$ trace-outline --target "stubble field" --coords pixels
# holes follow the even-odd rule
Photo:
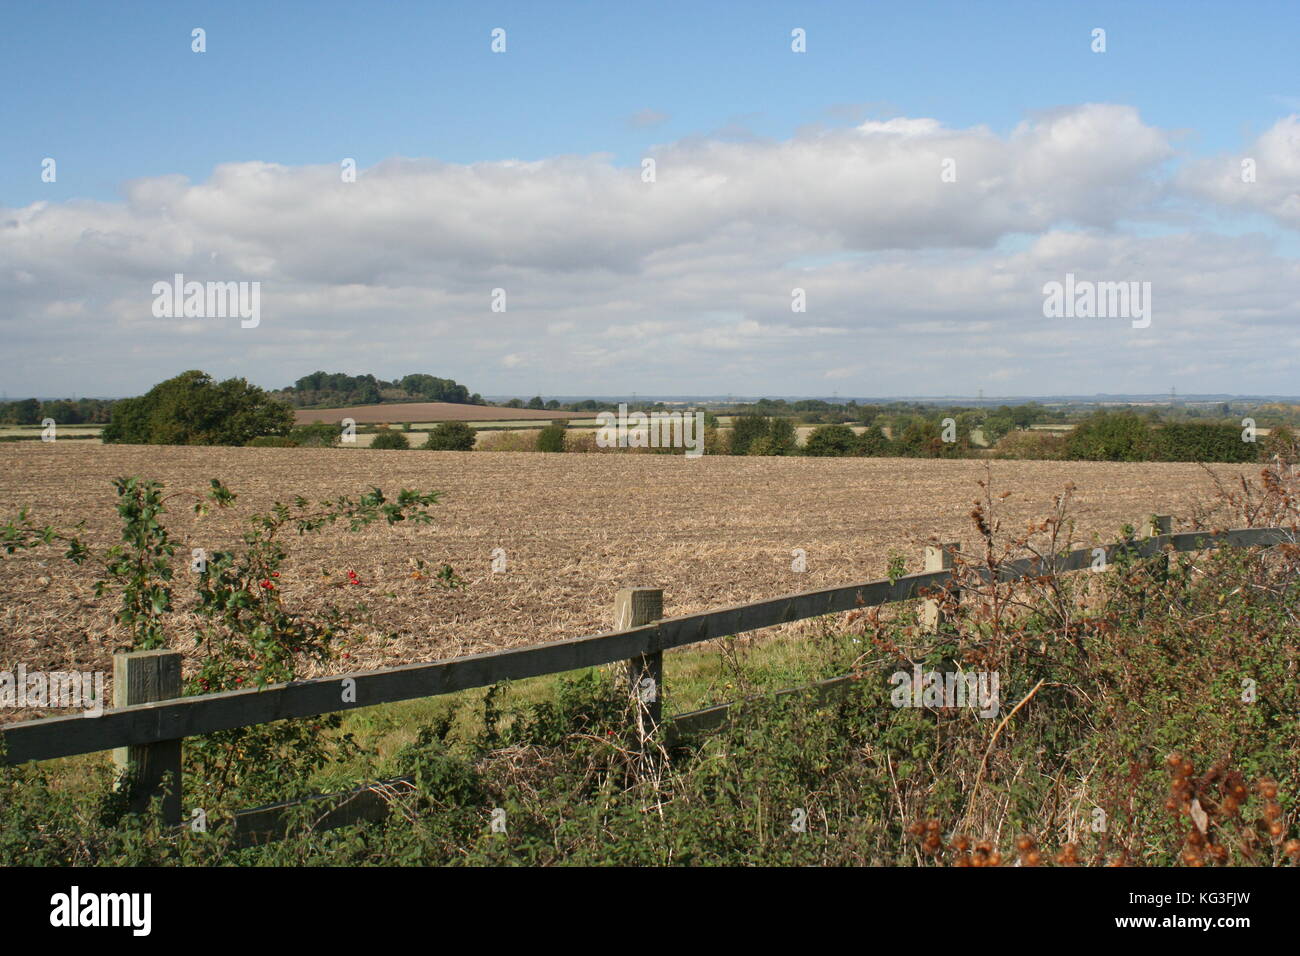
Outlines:
[[[177,598],[188,594],[190,548],[220,549],[235,544],[248,514],[299,494],[315,499],[381,488],[390,495],[405,487],[442,492],[431,526],[376,525],[352,534],[341,526],[292,540],[281,584],[290,605],[366,605],[363,621],[335,665],[340,672],[440,658],[609,630],[615,591],[624,586],[662,586],[668,616],[884,576],[892,551],[919,571],[922,546],[930,537],[974,543],[969,514],[986,463],[962,460],[756,458],[401,451],[110,446],[60,442],[0,445],[0,516],[5,520],[25,505],[35,522],[65,527],[86,518],[85,540],[99,551],[119,540],[112,478],[131,474],[161,480],[169,491],[202,492],[216,476],[239,496],[233,508],[197,518],[185,497],[171,502],[167,524],[177,545]],[[126,644],[125,632],[112,622],[114,599],[93,597],[94,569],[74,566],[53,547],[0,559],[0,668],[111,670],[111,653]],[[1012,492],[1000,507],[1008,532],[1050,512],[1052,497],[1072,481],[1078,536],[1113,535],[1122,524],[1154,512],[1187,515],[1192,504],[1211,496],[1211,478],[1199,465],[995,461],[990,464],[995,493]],[[468,586],[453,592],[412,576],[411,560],[452,565]],[[806,551],[807,571],[791,570],[793,549]],[[493,549],[504,549],[506,571],[492,573]],[[191,652],[193,632],[176,635],[175,646]],[[1211,466],[1224,475],[1253,472],[1255,468]],[[362,584],[343,586],[350,569]]]

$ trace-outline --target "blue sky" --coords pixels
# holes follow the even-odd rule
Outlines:
[[[841,124],[870,116],[928,116],[959,127],[983,124],[1004,133],[1030,112],[1081,101],[1135,104],[1148,124],[1187,131],[1192,152],[1235,149],[1300,101],[1295,52],[1300,39],[1300,5],[1289,3],[970,3],[951,3],[397,3],[51,3],[7,5],[0,49],[0,111],[7,119],[0,165],[0,199],[12,205],[53,198],[113,198],[122,180],[178,172],[199,181],[218,163],[252,159],[302,165],[353,155],[364,166],[392,156],[430,156],[456,163],[574,153],[612,153],[618,163],[635,162],[649,144],[741,126],[760,136],[784,138],[806,124]],[[63,156],[61,181],[46,188],[31,171],[47,155]],[[669,115],[661,125],[636,130],[627,120],[644,109]],[[789,30],[804,27],[811,56],[790,56]],[[206,55],[191,53],[188,33],[197,25],[209,33]],[[490,54],[489,31],[506,28],[508,57]],[[1090,30],[1100,25],[1108,31],[1105,57],[1090,52]]]
[[[1300,75],[1295,68],[1300,6],[1294,3],[515,3],[142,3],[55,3],[8,5],[0,38],[0,213],[48,202],[70,216],[81,200],[122,204],[132,183],[180,176],[199,187],[223,164],[273,164],[291,169],[323,167],[353,156],[364,171],[402,157],[460,168],[515,159],[551,165],[566,155],[632,171],[644,156],[669,148],[707,158],[710,144],[781,144],[899,117],[933,120],[947,131],[987,130],[1005,143],[1021,124],[1093,103],[1128,108],[1170,148],[1145,157],[1134,178],[1174,177],[1195,162],[1230,161],[1300,108]],[[1297,255],[1296,229],[1287,217],[1284,192],[1254,206],[1169,188],[1097,223],[1055,214],[1024,228],[955,229],[953,239],[926,235],[918,256],[976,244],[1006,256],[1054,230],[1099,229],[1117,241],[1179,237],[1260,238],[1288,269]],[[779,382],[763,361],[704,362],[690,374],[648,371],[638,391],[829,392],[909,391],[907,383],[817,369],[817,360]],[[464,378],[479,392],[612,390],[575,357],[581,375],[531,373],[519,357],[541,346],[534,342],[492,358],[479,346],[466,358],[417,348],[418,370]],[[321,363],[361,359],[345,342],[299,360],[283,342],[249,361],[244,343],[204,329],[199,336],[213,347],[212,371],[283,383]],[[867,269],[892,253],[886,240],[825,245],[813,239],[805,254],[782,257],[785,263],[865,261]],[[1247,390],[1253,376],[1183,362],[1187,391]],[[966,388],[1041,390],[1046,375],[1007,382],[1009,364],[958,376]],[[10,388],[61,388],[83,378],[71,370],[40,375],[1,366]],[[131,375],[101,375],[103,389],[134,389],[171,370],[167,356]],[[1071,390],[1122,390],[1131,382],[1081,365]],[[764,321],[753,309],[695,306],[698,323]],[[89,319],[100,305],[71,287],[55,297]],[[489,52],[490,30],[507,30],[507,54]],[[807,30],[807,54],[791,54],[790,30]],[[538,261],[501,255],[496,265],[536,270]],[[42,158],[57,158],[57,182],[41,182]],[[1104,55],[1089,50],[1093,27],[1107,30]],[[189,49],[193,27],[206,29],[207,52]],[[641,248],[629,258],[643,274],[654,253]],[[548,327],[565,324],[554,302],[545,310]],[[1264,378],[1278,385],[1289,370],[1273,369]],[[561,356],[564,331],[546,339]],[[604,311],[618,313],[616,292],[606,297]],[[41,336],[14,332],[35,350]],[[852,328],[840,316],[821,328]],[[1093,183],[1103,202],[1112,185]],[[723,376],[717,389],[696,380]],[[430,229],[445,227],[430,210]]]

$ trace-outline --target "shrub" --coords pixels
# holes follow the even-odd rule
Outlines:
[[[293,412],[288,406],[274,399],[262,389],[241,378],[232,378],[218,383],[203,371],[191,370],[158,384],[143,396],[121,400],[113,406],[111,420],[101,433],[104,443],[191,445],[242,445],[261,435],[287,435],[293,424]]]
[[[403,433],[390,430],[385,430],[378,432],[369,447],[373,449],[390,450],[408,449],[410,445],[409,441]]]
[[[857,437],[857,443],[856,454],[861,456],[874,457],[881,457],[888,456],[891,452],[891,443],[879,426],[874,425],[867,428],[865,432]]]
[[[280,448],[295,447],[299,447],[298,442],[289,437],[277,436],[259,436],[247,442],[247,447],[275,447]]]
[[[566,425],[562,423],[554,423],[541,430],[538,434],[536,444],[536,450],[542,452],[565,452]]]
[[[787,417],[768,417],[752,412],[734,417],[729,452],[734,455],[783,455],[795,453],[797,438],[793,420]]]
[[[1260,445],[1260,457],[1262,461],[1271,461],[1276,457],[1281,459],[1283,463],[1293,464],[1300,460],[1300,439],[1284,424],[1273,429],[1264,441]]]
[[[805,455],[817,457],[842,457],[855,454],[859,446],[858,437],[849,426],[836,424],[819,426],[809,434],[803,449]]]
[[[331,447],[339,444],[341,433],[340,427],[334,424],[322,422],[316,422],[311,424],[295,426],[288,436],[300,446],[305,447]]]
[[[1156,460],[1171,461],[1223,462],[1245,462],[1255,460],[1258,455],[1257,445],[1243,440],[1241,427],[1230,424],[1198,423],[1172,423],[1155,430],[1151,440]]]
[[[469,451],[473,449],[477,439],[477,431],[466,422],[453,421],[440,423],[429,432],[423,447],[430,450],[455,451]]]
[[[733,417],[730,440],[730,454],[735,455],[746,455],[749,451],[750,444],[758,438],[767,435],[769,431],[768,419],[764,416],[752,413],[746,413]]]
[[[767,438],[772,451],[769,453],[779,455],[787,455],[795,453],[797,446],[797,433],[794,422],[790,417],[773,417],[769,422]]]
[[[1000,440],[994,447],[995,456],[1001,458],[1031,460],[1059,460],[1063,458],[1066,441],[1065,436],[1050,432],[1025,430],[1012,432]]]
[[[123,476],[114,481],[122,527],[121,542],[103,551],[93,550],[77,538],[81,525],[69,533],[33,525],[23,512],[5,528],[9,551],[59,541],[69,545],[65,556],[78,565],[89,564],[103,568],[94,595],[116,594],[119,606],[114,618],[133,649],[184,648],[197,657],[197,667],[186,680],[185,697],[292,681],[309,665],[316,667],[335,658],[335,642],[353,622],[330,602],[308,609],[291,605],[282,590],[281,568],[288,555],[285,541],[339,523],[354,531],[377,522],[427,524],[438,494],[402,489],[392,501],[377,487],[357,498],[343,496],[314,504],[301,496],[250,516],[240,545],[231,550],[206,552],[202,567],[180,578],[194,587],[193,599],[174,603],[176,545],[167,527],[168,502],[177,497],[196,498],[195,513],[229,506],[237,497],[216,478],[205,496],[167,493],[159,482]],[[305,789],[310,773],[351,750],[350,737],[321,733],[341,727],[341,718],[336,715],[283,721],[219,731],[187,739],[184,752],[187,795],[202,806],[212,807],[229,795],[245,802],[266,802]],[[122,804],[112,811],[117,818],[126,810]]]
[[[479,439],[476,447],[482,451],[509,452],[534,452],[538,450],[537,443],[539,432],[535,430],[501,430],[484,433]]]
[[[894,446],[899,453],[911,457],[944,458],[963,457],[969,450],[969,432],[964,430],[958,425],[954,441],[945,441],[942,419],[926,419],[918,417],[912,419],[906,424],[898,435]]]
[[[589,453],[606,452],[615,450],[600,447],[597,443],[597,436],[595,432],[585,430],[567,433],[565,437],[565,451],[569,453]]]
[[[1129,412],[1114,413],[1098,412],[1081,422],[1066,437],[1064,452],[1067,459],[1111,461],[1140,461],[1149,459],[1152,447],[1151,431],[1146,421]]]

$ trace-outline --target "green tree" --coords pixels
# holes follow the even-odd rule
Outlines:
[[[423,447],[430,450],[459,451],[471,451],[477,440],[477,431],[466,422],[451,421],[440,423],[430,431]]]
[[[291,431],[289,437],[300,446],[309,447],[331,447],[339,444],[341,436],[339,425],[323,422],[315,422],[310,424],[295,426]]]
[[[540,396],[535,396],[529,400],[526,407],[529,409],[542,410],[546,408],[545,404]]]
[[[1096,413],[1079,423],[1067,437],[1065,447],[1065,458],[1070,459],[1113,461],[1135,461],[1148,460],[1152,451],[1152,438],[1150,424],[1131,412],[1112,413],[1103,411]]]
[[[819,426],[809,434],[804,446],[803,453],[808,456],[821,457],[841,457],[853,455],[858,447],[858,437],[849,426],[837,424]]]
[[[735,455],[748,455],[749,447],[757,438],[768,436],[769,431],[768,419],[764,416],[754,413],[745,413],[733,417],[730,447],[730,454]]]
[[[785,455],[794,454],[797,447],[797,433],[793,419],[786,417],[774,417],[769,420],[767,437],[772,450],[770,454]]]
[[[564,452],[566,441],[566,425],[561,422],[552,424],[541,430],[537,439],[537,450],[543,452]]]
[[[857,436],[857,443],[856,454],[860,456],[873,457],[884,457],[889,455],[891,450],[891,443],[879,426],[869,426],[862,435]]]
[[[114,405],[112,419],[102,432],[105,443],[192,445],[242,445],[258,435],[287,435],[293,426],[293,410],[242,378],[231,378],[218,383],[203,371],[191,370],[158,384],[143,396],[123,400]]]
[[[41,404],[36,398],[30,398],[12,403],[13,412],[15,423],[24,425],[39,424],[40,420]]]
[[[390,450],[400,450],[409,448],[410,444],[405,434],[399,431],[386,430],[378,432],[369,447],[373,449]]]
[[[1226,462],[1246,462],[1255,460],[1258,456],[1258,445],[1243,440],[1242,429],[1234,424],[1203,423],[1177,423],[1167,424],[1153,432],[1154,458],[1167,461]]]

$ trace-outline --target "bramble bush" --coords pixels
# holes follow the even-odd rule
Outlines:
[[[131,650],[170,647],[195,653],[182,693],[189,696],[287,682],[301,676],[304,665],[333,661],[337,639],[346,632],[359,613],[330,603],[317,615],[308,615],[285,602],[281,567],[288,556],[283,538],[288,531],[302,536],[342,522],[352,532],[378,521],[428,523],[439,494],[402,489],[392,501],[377,487],[359,497],[343,496],[313,504],[300,496],[249,517],[240,549],[186,555],[195,574],[193,597],[179,608],[172,598],[176,549],[164,521],[168,501],[192,497],[196,514],[231,506],[237,497],[216,478],[205,495],[164,494],[161,483],[127,476],[115,480],[123,541],[97,554],[81,540],[82,525],[66,531],[36,525],[25,510],[0,530],[0,546],[9,554],[62,541],[68,546],[64,556],[78,565],[90,563],[103,568],[94,588],[97,597],[116,592],[119,606],[113,619],[126,630]],[[220,732],[188,740],[184,749],[187,802],[212,810],[234,801],[243,806],[301,791],[313,771],[351,752],[349,738],[327,734],[342,725],[338,714],[315,719],[290,720]],[[197,629],[191,650],[179,636]]]

